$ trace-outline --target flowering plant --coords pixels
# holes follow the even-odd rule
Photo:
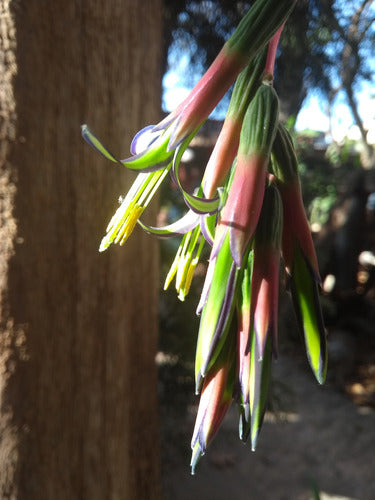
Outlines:
[[[278,98],[272,84],[277,45],[284,24],[296,0],[256,0],[206,73],[184,101],[158,125],[146,127],[135,135],[131,145],[131,157],[120,161],[107,150],[85,124],[82,128],[83,137],[106,158],[138,172],[135,181],[111,220],[99,249],[104,252],[112,243],[124,244],[137,223],[147,232],[162,237],[184,235],[165,282],[166,289],[175,278],[177,291],[182,301],[186,296],[204,245],[211,245],[211,251],[205,280],[197,312],[201,317],[197,346],[195,372],[196,392],[201,395],[192,441],[192,473],[218,429],[230,404],[235,400],[239,409],[239,434],[243,441],[250,439],[251,447],[255,449],[266,406],[272,358],[277,356],[277,331],[279,272],[282,262],[289,277],[293,302],[311,367],[319,383],[323,383],[327,366],[325,331],[319,301],[320,278],[316,257],[303,205],[296,158],[290,135],[278,119]],[[235,82],[227,114],[198,191],[192,194],[183,189],[179,174],[181,157],[202,124],[227,90]],[[168,172],[172,176],[188,208],[187,213],[179,220],[164,227],[149,227],[139,219]]]

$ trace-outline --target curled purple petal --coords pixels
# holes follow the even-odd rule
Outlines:
[[[192,195],[188,195],[185,191],[184,200],[189,209],[200,215],[212,215],[218,212],[218,208],[213,208],[215,209],[210,208],[214,202],[218,202],[220,197],[210,198],[212,199],[207,199]],[[200,207],[199,209],[195,203],[199,203]],[[208,208],[203,208],[206,206]]]
[[[207,218],[203,215],[201,215],[200,218],[200,223],[201,231],[204,237],[208,244],[212,246],[213,244],[213,239],[208,227],[207,226]]]
[[[142,167],[136,166],[138,167],[133,167],[131,161],[142,157],[142,153],[139,155],[135,155],[129,158],[120,161],[119,164],[120,163],[130,169],[138,172],[149,173],[159,170],[168,166],[169,162],[168,160],[162,161],[159,163],[152,164]]]
[[[82,125],[82,136],[92,147],[106,158],[114,162],[127,167],[127,168],[141,172],[151,172],[162,169],[169,164],[171,155],[170,153],[166,153],[165,149],[161,151],[152,151],[152,148],[149,148],[140,153],[126,159],[122,160],[117,159],[97,138],[86,125]],[[155,137],[155,140],[150,144],[153,144],[158,137]]]
[[[180,190],[183,196],[185,202],[188,207],[195,212],[199,214],[211,214],[217,213],[220,208],[221,204],[221,199],[220,194],[213,198],[205,198],[201,196],[192,195],[187,192],[183,187],[181,182],[179,178],[179,168],[180,160],[184,151],[186,148],[179,147],[176,151],[174,155],[173,163],[172,168],[170,174],[172,179]]]
[[[138,155],[143,152],[150,147],[153,142],[160,136],[160,133],[157,133],[153,130],[155,126],[153,125],[148,125],[136,133],[131,143],[130,149],[131,155]]]
[[[199,215],[189,210],[183,217],[176,221],[166,226],[160,227],[149,226],[138,220],[138,224],[147,232],[155,235],[161,237],[168,237],[175,236],[179,234],[184,234],[193,229],[198,225],[200,217]]]
[[[88,144],[101,154],[107,159],[116,163],[121,163],[99,140],[91,131],[88,126],[85,124],[81,126],[81,130],[82,136]]]

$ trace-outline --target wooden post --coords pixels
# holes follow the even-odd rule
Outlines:
[[[156,370],[154,361],[157,331],[157,243],[137,230],[124,248],[111,248],[104,254],[98,254],[98,246],[120,195],[126,192],[135,175],[99,156],[80,137],[80,125],[86,121],[101,139],[115,152],[126,157],[132,135],[141,127],[159,118],[160,98],[161,0],[142,2],[108,0],[88,1],[20,1],[0,0],[0,135],[0,253],[1,332],[0,337],[0,497],[6,499],[91,499],[160,499],[159,456],[156,403]]]

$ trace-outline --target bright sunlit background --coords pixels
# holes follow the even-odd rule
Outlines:
[[[343,91],[338,92],[329,114],[328,103],[323,93],[315,89],[310,89],[296,120],[296,131],[313,130],[325,133],[327,142],[335,141],[339,143],[346,139],[360,140],[360,131],[354,120]],[[170,69],[163,78],[163,110],[168,112],[174,109],[187,95],[193,86],[199,79],[201,75],[197,74],[191,77],[188,85],[186,76],[189,72],[190,57],[171,47],[168,57]],[[370,144],[375,144],[375,88],[373,82],[362,81],[356,95],[360,115],[364,126],[368,133],[367,139]],[[212,113],[211,118],[219,120],[224,119],[226,106],[221,106]],[[367,61],[371,70],[375,74],[375,61]]]
[[[332,139],[337,142],[341,142],[346,137],[353,140],[360,140],[360,132],[358,126],[356,125],[343,95],[339,95],[333,108],[332,113],[331,126],[326,104],[324,99],[319,98],[316,93],[312,93],[305,101],[303,106],[297,118],[296,127],[298,131],[309,129],[320,131],[330,134],[331,127]],[[358,93],[357,98],[359,105],[359,110],[360,114],[363,119],[365,128],[369,131],[367,137],[369,142],[375,144],[375,89],[367,85]]]
[[[360,140],[360,132],[357,125],[355,124],[349,108],[345,101],[345,97],[342,93],[338,95],[332,110],[331,125],[326,100],[315,91],[309,94],[306,99],[301,110],[298,115],[296,123],[296,131],[302,131],[307,129],[324,132],[327,136],[328,141],[332,139],[337,142],[341,142],[346,138],[354,140]],[[170,71],[164,76],[163,83],[163,109],[168,112],[174,109],[187,95],[191,89],[184,86],[183,81],[183,77],[178,75],[178,71]],[[371,85],[367,83],[362,85],[361,91],[357,94],[357,98],[359,105],[359,111],[364,123],[365,128],[369,131],[367,137],[369,143],[375,144],[375,88]],[[188,63],[187,58],[182,58],[178,69],[182,76]],[[215,119],[222,120],[225,115],[223,111],[214,111],[211,117]]]

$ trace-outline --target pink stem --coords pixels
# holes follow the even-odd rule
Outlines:
[[[285,22],[278,30],[275,34],[271,39],[269,43],[267,56],[265,68],[265,74],[270,76],[273,77],[274,71],[275,62],[277,50],[278,45],[281,34],[285,24]]]

